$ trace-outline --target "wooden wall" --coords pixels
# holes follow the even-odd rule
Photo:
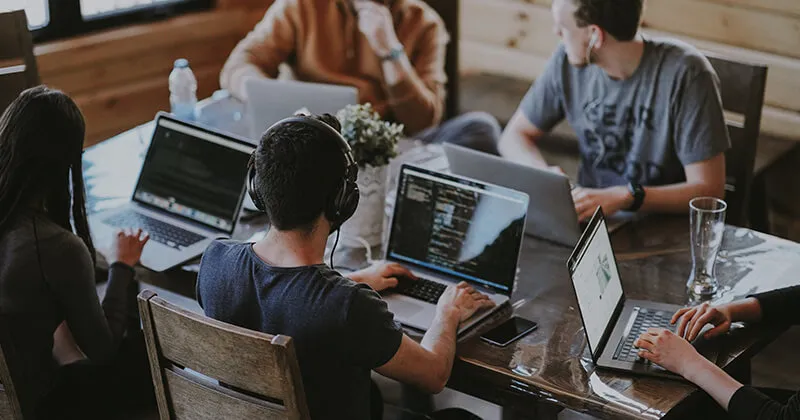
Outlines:
[[[100,141],[152,119],[157,111],[169,109],[168,77],[175,59],[183,57],[188,59],[198,80],[198,97],[203,99],[219,88],[219,73],[226,58],[236,44],[252,26],[252,13],[226,4],[216,10],[190,14],[158,22],[128,26],[66,40],[62,40],[36,45],[35,50],[42,82],[69,93],[81,107],[87,121],[87,146]]]
[[[767,64],[769,69],[765,106],[762,119],[762,131],[778,136],[800,140],[800,0],[647,0],[643,25],[646,33],[656,36],[672,36],[688,42],[705,51],[713,52],[744,61]],[[554,33],[549,0],[459,0],[461,4],[461,72],[478,71],[533,80],[541,71],[558,42],[558,38]]]

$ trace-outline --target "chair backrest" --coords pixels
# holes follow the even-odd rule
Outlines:
[[[32,36],[28,28],[27,19],[24,10],[17,10],[0,14],[0,113],[24,90],[39,84],[39,78],[37,66],[33,50]]]
[[[456,0],[425,0],[440,16],[444,20],[445,27],[449,34],[450,40],[446,50],[445,72],[447,76],[446,90],[447,94],[444,113],[444,119],[448,119],[456,116],[460,113],[459,106],[459,67],[458,63],[459,59],[459,28],[460,10],[459,6],[460,2]]]
[[[728,205],[726,223],[742,226],[747,226],[750,192],[753,176],[757,143],[760,131],[760,125],[768,67],[733,61],[713,55],[707,55],[719,78],[723,108],[726,112],[726,122],[731,142],[731,148],[726,154],[726,192],[725,199]]]
[[[22,408],[12,379],[10,369],[2,347],[6,341],[5,332],[2,317],[0,317],[0,419],[8,419],[23,420]]]
[[[151,291],[145,290],[138,297],[149,358],[161,419],[247,419],[256,418],[309,419],[309,414],[292,339],[286,336],[273,336],[223,323],[183,309],[167,302]]]

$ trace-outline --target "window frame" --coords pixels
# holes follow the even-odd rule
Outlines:
[[[175,3],[158,4],[142,6],[115,13],[101,14],[96,17],[84,18],[81,13],[80,0],[47,0],[48,12],[49,19],[46,25],[40,28],[31,30],[34,43],[38,43],[66,38],[106,29],[140,23],[156,21],[191,12],[212,9],[215,4],[215,0],[185,0]]]

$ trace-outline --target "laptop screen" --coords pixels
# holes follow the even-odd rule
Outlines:
[[[622,285],[612,248],[608,231],[602,213],[598,210],[570,260],[570,267],[572,281],[592,354],[596,353],[608,326],[610,325],[616,309],[623,297]]]
[[[387,254],[388,259],[440,273],[456,280],[463,280],[508,294],[512,292],[523,234],[529,198],[526,194],[509,189],[462,178],[404,165],[401,170]]]
[[[183,124],[163,117],[159,117],[146,158],[143,165],[133,199],[138,202],[152,206],[221,231],[232,233],[239,208],[244,192],[248,160],[253,147],[220,134]]]

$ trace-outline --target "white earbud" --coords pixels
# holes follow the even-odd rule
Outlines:
[[[592,62],[592,56],[591,54],[597,42],[599,37],[598,32],[595,30],[592,32],[586,52],[586,62],[589,64],[593,63]]]

